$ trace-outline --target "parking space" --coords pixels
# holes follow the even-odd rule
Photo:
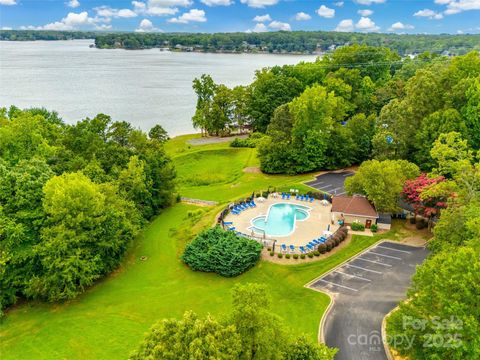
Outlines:
[[[428,252],[425,248],[406,245],[387,241],[378,244],[339,267],[312,282],[309,287],[332,294],[334,301],[332,309],[327,316],[324,329],[324,334],[327,345],[339,348],[336,359],[351,359],[355,358],[376,359],[386,359],[383,344],[377,342],[383,317],[404,298],[416,265],[421,263],[426,257]]]
[[[344,188],[344,183],[346,178],[355,174],[349,171],[342,171],[340,172],[333,172],[325,173],[316,177],[315,180],[310,181],[305,183],[307,185],[314,188],[328,193],[332,195],[344,195],[346,192]]]

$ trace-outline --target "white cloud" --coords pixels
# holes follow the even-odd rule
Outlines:
[[[392,24],[388,31],[408,30],[410,30],[414,29],[414,26],[409,24],[404,24],[401,22],[397,22],[393,24]]]
[[[311,19],[311,16],[308,14],[304,12],[298,12],[295,17],[295,20],[300,21],[306,21]]]
[[[151,32],[160,31],[160,29],[157,29],[150,20],[146,19],[143,19],[140,23],[138,28],[134,31],[137,32]]]
[[[339,1],[334,3],[333,4],[333,5],[339,7],[343,7],[344,5],[344,1]]]
[[[268,31],[268,29],[266,25],[262,23],[257,23],[254,28],[253,30],[247,30],[247,32],[264,32]]]
[[[191,9],[191,10],[187,12],[176,18],[172,18],[168,20],[168,22],[173,23],[181,23],[185,24],[191,22],[206,22],[207,20],[205,16],[205,11],[197,9]]]
[[[193,4],[191,0],[148,0],[147,3],[137,0],[133,0],[132,4],[134,8],[134,12],[140,15],[155,16],[164,16],[177,14],[179,10],[177,6],[183,7],[187,7]]]
[[[17,4],[16,0],[0,0],[0,5],[4,5],[8,6],[17,5]]]
[[[3,26],[2,28],[1,26],[1,30],[12,30],[12,27]]]
[[[95,7],[94,9],[99,17],[112,18],[129,18],[136,17],[137,13],[129,9],[116,9],[106,6]]]
[[[322,17],[327,18],[333,18],[335,15],[335,10],[324,5],[321,5],[316,11],[317,14]]]
[[[269,14],[264,14],[266,15],[258,15],[253,18],[253,21],[258,22],[263,22],[270,21],[272,20]]]
[[[335,29],[335,31],[340,32],[350,32],[354,31],[354,27],[353,20],[351,19],[343,19],[345,20],[341,20]]]
[[[357,3],[363,5],[369,6],[373,4],[379,4],[384,3],[387,1],[385,0],[353,0]]]
[[[368,9],[361,9],[363,10],[358,10],[357,13],[362,16],[366,17],[371,16],[374,12],[372,10]]]
[[[273,21],[267,26],[271,29],[276,30],[287,31],[291,31],[291,27],[290,24],[278,21]]]
[[[244,4],[248,5],[249,7],[258,8],[265,8],[263,7],[275,5],[277,4],[279,0],[241,0],[241,3]]]
[[[201,0],[202,3],[208,6],[229,6],[233,4],[233,1],[231,0]]]
[[[84,11],[79,13],[69,12],[66,17],[65,17],[59,21],[54,22],[41,26],[21,26],[20,29],[25,30],[74,30],[84,28],[94,28],[98,30],[102,30],[111,28],[111,26],[106,24],[110,22],[110,18],[102,17],[90,17],[86,11]]]
[[[446,2],[445,0],[439,0],[443,2],[438,2],[438,4],[446,4],[447,8],[444,12],[444,14],[449,15],[455,14],[466,11],[476,10],[480,10],[480,0],[458,0]]]
[[[370,18],[366,17],[361,17],[359,21],[355,24],[355,28],[362,31],[367,32],[376,32],[380,29]]]
[[[453,1],[454,0],[435,0],[434,2],[437,4],[444,5],[449,3]]]
[[[66,5],[71,8],[76,8],[80,6],[80,2],[77,0],[71,0],[67,2]]]
[[[440,13],[438,13],[430,9],[424,9],[419,11],[418,10],[415,14],[414,12],[414,16],[419,17],[427,17],[430,19],[434,19],[438,20],[443,18],[443,15]]]

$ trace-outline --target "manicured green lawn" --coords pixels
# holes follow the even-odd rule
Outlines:
[[[201,208],[201,214],[192,215],[192,210],[199,211],[197,207],[178,203],[156,218],[136,241],[119,270],[73,301],[62,304],[50,304],[28,303],[12,309],[2,321],[1,326],[0,357],[6,359],[125,359],[141,340],[145,331],[157,320],[166,317],[179,317],[184,311],[192,309],[202,315],[209,313],[221,317],[230,311],[230,290],[237,282],[256,282],[266,284],[272,293],[275,313],[283,317],[295,333],[305,333],[316,339],[320,317],[330,301],[326,295],[303,288],[306,283],[380,239],[382,236],[371,237],[355,236],[348,247],[323,261],[293,266],[284,266],[263,262],[243,275],[233,279],[228,279],[212,274],[193,272],[181,263],[179,256],[186,243],[202,228],[211,225],[215,215],[222,208]],[[179,182],[181,193],[187,196],[226,202],[268,185],[287,186],[296,184],[305,177],[269,176],[240,172],[242,166],[255,164],[253,149],[242,149],[233,153],[234,159],[230,161],[228,156],[213,156],[212,150],[229,149],[225,144],[187,149],[179,154],[173,153],[169,143],[168,148],[177,164],[180,179],[189,172],[201,172],[208,175],[208,167],[219,158],[216,169],[237,176],[232,182],[224,181],[211,186],[192,187],[184,179]],[[194,152],[205,156],[196,156],[194,165],[185,160],[184,156],[193,156]],[[140,256],[147,256],[147,261],[141,261]],[[388,236],[392,237],[397,231],[393,230]]]

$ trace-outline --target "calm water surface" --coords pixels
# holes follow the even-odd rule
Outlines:
[[[194,132],[190,122],[194,111],[196,98],[191,86],[193,79],[204,73],[211,74],[215,81],[230,86],[251,83],[255,70],[268,66],[292,64],[302,61],[314,61],[314,56],[273,55],[173,53],[161,52],[157,49],[137,51],[92,49],[88,46],[94,40],[77,40],[73,41],[0,42],[0,106],[8,106],[14,104],[19,107],[41,106],[58,111],[65,121],[70,123],[75,122],[87,116],[92,117],[101,112],[111,115],[114,120],[125,120],[146,131],[158,122],[172,135],[177,135]]]

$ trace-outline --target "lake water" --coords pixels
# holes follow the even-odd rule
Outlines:
[[[190,121],[195,109],[196,98],[192,88],[192,80],[204,73],[211,74],[216,82],[232,86],[250,83],[253,79],[255,70],[269,66],[297,63],[301,61],[313,61],[315,56],[274,55],[258,54],[210,54],[161,52],[157,49],[134,51],[118,50],[101,50],[88,47],[94,40],[77,40],[73,41],[0,42],[0,106],[9,106],[13,104],[20,107],[42,106],[58,112],[66,122],[72,123],[86,117],[92,117],[99,113],[110,114],[114,120],[125,120],[146,131],[159,122],[172,136],[194,132]]]

